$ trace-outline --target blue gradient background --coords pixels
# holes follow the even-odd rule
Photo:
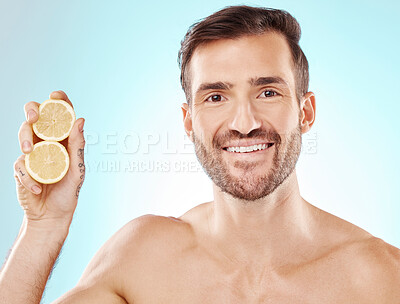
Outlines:
[[[20,154],[17,137],[18,128],[24,119],[23,104],[31,100],[43,102],[52,90],[63,89],[74,103],[77,117],[86,117],[85,131],[88,144],[86,155],[88,170],[72,226],[60,259],[47,286],[44,303],[53,301],[75,285],[87,264],[103,243],[128,221],[146,213],[179,216],[195,205],[212,199],[211,183],[203,172],[193,168],[189,173],[177,169],[134,172],[126,169],[126,164],[133,161],[153,162],[158,161],[170,164],[197,163],[193,152],[184,136],[180,106],[185,99],[179,83],[179,71],[176,59],[181,40],[191,23],[227,5],[242,4],[266,6],[288,10],[299,20],[303,31],[301,45],[310,63],[310,88],[317,96],[317,118],[310,137],[316,145],[314,153],[302,153],[297,169],[302,195],[311,203],[351,222],[400,248],[399,126],[400,34],[399,2],[395,1],[219,1],[66,1],[0,1],[0,88],[2,145],[0,166],[2,199],[0,205],[0,259],[4,260],[18,233],[23,213],[16,199],[13,175],[13,162]],[[124,146],[139,146],[137,153],[126,153]]]

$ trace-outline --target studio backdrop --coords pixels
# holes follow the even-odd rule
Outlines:
[[[297,166],[301,194],[309,202],[359,226],[396,247],[400,247],[400,166],[399,162],[400,104],[399,92],[400,74],[400,22],[398,1],[321,1],[313,0],[229,1],[217,0],[187,1],[78,1],[42,0],[36,1],[0,0],[0,79],[1,127],[0,192],[2,196],[0,206],[0,257],[3,262],[18,233],[24,213],[17,202],[13,174],[13,163],[20,154],[17,135],[20,124],[24,119],[23,105],[29,101],[44,102],[53,90],[64,90],[73,102],[77,116],[85,118],[86,149],[85,154],[87,173],[69,235],[57,265],[47,286],[44,303],[50,303],[75,285],[89,261],[104,242],[131,219],[148,213],[178,217],[195,205],[212,200],[211,182],[202,170],[196,159],[192,145],[184,133],[180,106],[186,100],[179,83],[177,56],[181,41],[189,26],[200,19],[228,5],[244,4],[277,8],[289,11],[299,22],[302,28],[301,45],[310,63],[310,90],[316,94],[316,122],[311,130],[303,136],[302,154]]]

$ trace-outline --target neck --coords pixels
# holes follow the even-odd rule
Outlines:
[[[301,198],[295,170],[272,194],[256,201],[243,201],[221,191],[218,187],[214,185],[214,200],[209,215],[209,228],[216,241],[216,245],[223,254],[230,259],[237,262],[257,261],[266,264],[278,264],[284,259],[292,259],[297,246],[312,238],[312,228],[311,205]]]

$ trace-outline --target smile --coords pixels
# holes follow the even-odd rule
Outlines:
[[[247,153],[255,151],[264,150],[265,150],[269,148],[275,144],[272,143],[268,143],[264,144],[260,144],[249,146],[244,146],[230,147],[222,148],[225,150],[229,152],[243,153]]]

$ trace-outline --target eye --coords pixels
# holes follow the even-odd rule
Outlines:
[[[206,101],[211,102],[219,102],[225,100],[225,99],[222,95],[216,94],[209,96],[206,100]]]
[[[258,97],[264,97],[268,98],[278,96],[278,93],[272,90],[266,90],[264,91],[263,91],[261,95]]]

